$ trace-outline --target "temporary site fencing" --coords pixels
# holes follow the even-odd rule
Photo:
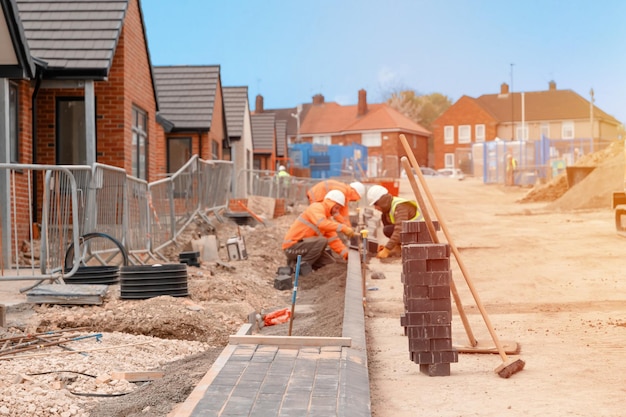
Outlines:
[[[276,172],[267,170],[241,170],[238,174],[238,181],[245,178],[249,195],[268,197],[279,199],[284,199],[286,205],[303,204],[308,204],[308,199],[306,195],[307,190],[317,183],[321,181],[319,178],[309,178],[290,176],[277,176]]]
[[[226,161],[206,161],[194,156],[177,172],[169,177],[149,184],[144,181],[128,175],[123,169],[97,163],[92,166],[79,166],[0,164],[0,183],[2,191],[0,198],[0,243],[2,280],[43,280],[72,276],[81,265],[99,265],[144,264],[154,260],[166,260],[161,251],[175,240],[195,218],[211,223],[216,219],[221,222],[218,213],[227,207],[230,187],[233,177],[233,163]]]

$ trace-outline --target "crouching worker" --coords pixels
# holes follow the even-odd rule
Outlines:
[[[377,258],[386,258],[390,256],[401,256],[401,241],[402,221],[419,220],[423,217],[419,211],[417,202],[392,196],[385,187],[378,185],[374,185],[368,191],[367,196],[369,204],[382,213],[381,218],[383,225],[383,234],[389,239],[385,245],[379,245],[378,250]]]
[[[353,229],[331,219],[346,204],[344,194],[337,190],[328,192],[322,202],[312,203],[293,223],[284,238],[282,248],[290,266],[295,266],[298,255],[301,255],[301,262],[306,262],[315,270],[335,262],[334,258],[325,252],[327,245],[340,257],[347,261],[348,255],[348,249],[337,235],[340,231],[350,239],[355,233]]]

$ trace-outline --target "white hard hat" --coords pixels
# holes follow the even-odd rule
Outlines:
[[[285,171],[286,169],[284,165],[280,165],[278,169],[280,171]]]
[[[365,194],[365,186],[360,182],[352,182],[351,184],[350,182],[350,187],[354,189],[357,193],[359,196],[359,198],[362,198]]]
[[[372,185],[374,186],[370,187],[367,193],[368,204],[370,205],[374,205],[380,198],[386,194],[388,194],[388,190],[384,187],[380,185]]]
[[[337,190],[331,190],[325,195],[324,199],[329,199],[342,206],[345,206],[345,196],[341,191]]]

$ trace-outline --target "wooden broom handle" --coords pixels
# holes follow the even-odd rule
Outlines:
[[[399,137],[407,155],[415,171],[440,225],[441,230],[443,231],[447,241],[457,261],[459,267],[481,314],[500,356],[505,363],[508,359],[507,356],[483,305],[470,277],[468,272],[452,239],[442,216],[438,209],[435,201],[421,172],[419,165],[416,160],[404,134],[400,134]]]

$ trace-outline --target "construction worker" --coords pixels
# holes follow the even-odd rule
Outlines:
[[[506,160],[506,185],[507,185],[511,186],[515,184],[515,171],[517,168],[517,161],[510,151],[507,155]]]
[[[282,248],[287,258],[288,264],[293,267],[296,263],[298,255],[302,255],[301,262],[307,262],[314,270],[335,262],[334,258],[325,252],[327,246],[344,260],[348,259],[348,249],[336,233],[340,232],[350,238],[356,233],[351,227],[335,222],[332,218],[345,204],[345,196],[339,190],[332,190],[325,195],[323,202],[314,202],[294,221],[284,238]]]
[[[321,202],[329,191],[337,190],[343,193],[347,202],[358,202],[365,194],[365,186],[361,183],[356,181],[349,184],[335,180],[326,180],[318,183],[312,187],[306,192],[310,203]],[[346,203],[340,210],[338,214],[334,216],[335,220],[348,226],[351,227],[349,215],[349,207]]]
[[[290,177],[290,175],[287,171],[285,166],[284,165],[280,165],[278,169],[277,177]]]
[[[385,187],[378,185],[374,185],[368,189],[367,197],[369,205],[382,213],[381,218],[383,225],[383,234],[389,239],[385,245],[379,245],[378,249],[377,258],[386,258],[390,256],[401,256],[401,245],[400,236],[403,221],[418,220],[422,218],[417,202],[414,201],[392,196]]]

